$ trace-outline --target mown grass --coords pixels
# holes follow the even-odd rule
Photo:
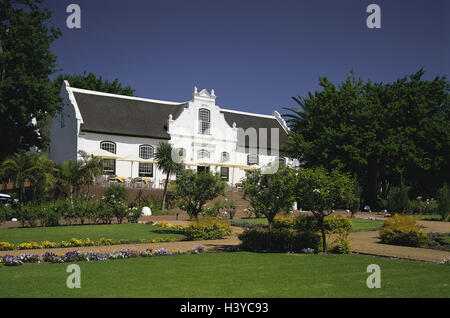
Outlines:
[[[142,258],[96,262],[80,262],[81,274],[81,289],[68,289],[65,282],[70,274],[66,272],[67,264],[47,264],[0,268],[0,297],[166,297],[170,298],[183,297],[219,297],[223,298],[234,297],[297,297],[450,297],[450,266],[445,265],[404,261],[357,255],[308,255],[237,252],[233,253],[222,253]],[[381,289],[369,289],[366,284],[369,275],[366,271],[369,264],[378,264],[381,270]]]
[[[183,240],[184,236],[173,231],[172,230],[144,224],[130,223],[122,224],[90,225],[59,226],[53,227],[19,228],[8,228],[0,229],[0,242],[4,241],[15,244],[33,241],[39,243],[46,240],[54,242],[67,241],[73,238],[84,239],[89,238],[95,241],[103,237],[118,240],[127,240],[131,243],[146,240],[146,241],[158,238],[179,238]]]

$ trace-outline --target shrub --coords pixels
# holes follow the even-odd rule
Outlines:
[[[447,218],[450,213],[450,190],[447,184],[445,183],[438,193],[438,212],[441,216],[443,221]]]
[[[408,198],[409,187],[406,187],[403,183],[398,187],[394,187],[390,190],[387,204],[389,213],[404,213],[408,212],[409,208],[409,196]]]
[[[396,214],[392,218],[384,220],[382,227],[380,231],[380,238],[383,243],[388,244],[405,246],[418,247],[424,246],[427,242],[427,237],[423,231],[416,225],[416,221],[414,217],[409,216],[405,215],[400,215]]]
[[[338,237],[332,244],[332,246],[330,250],[332,253],[341,254],[350,254],[351,252],[350,242],[348,238]]]
[[[294,218],[286,216],[277,215],[274,219],[272,225],[274,229],[280,229],[284,228],[285,229],[293,229],[295,220]]]
[[[110,184],[110,186],[104,193],[102,198],[105,202],[110,203],[116,203],[120,201],[125,202],[128,198],[128,190],[126,187],[121,184],[117,183],[112,183],[114,184]]]
[[[197,222],[192,223],[188,226],[181,230],[188,240],[205,240],[220,239],[227,236],[231,235],[231,225],[225,222],[213,219],[204,219]]]
[[[352,230],[353,224],[351,218],[343,216],[328,216],[324,218],[324,226],[326,234],[342,234],[346,235]],[[298,231],[319,231],[320,227],[316,217],[311,215],[301,215],[294,219],[293,228]]]
[[[37,209],[34,205],[27,203],[19,203],[15,211],[15,217],[21,222],[22,226],[26,226],[27,224],[31,227],[35,227],[37,223],[38,217]]]
[[[137,223],[139,218],[142,214],[142,209],[143,208],[139,207],[128,208],[128,214],[127,216],[128,222],[135,223]]]
[[[313,249],[316,251],[321,251],[322,241],[320,234],[308,231],[302,232],[295,231],[291,229],[269,229],[253,228],[251,229],[247,229],[242,233],[238,235],[239,239],[243,242],[241,246],[244,250],[257,251],[300,252],[305,249]]]
[[[432,199],[422,200],[418,198],[410,201],[410,204],[409,211],[414,214],[433,214],[438,213],[439,208],[438,206],[438,202]]]

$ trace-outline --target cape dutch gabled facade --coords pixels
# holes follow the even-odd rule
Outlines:
[[[218,173],[232,185],[240,182],[245,175],[245,171],[262,167],[279,160],[289,163],[289,159],[280,153],[280,146],[286,143],[288,128],[278,112],[274,111],[272,115],[264,115],[224,109],[216,105],[216,97],[213,90],[209,93],[205,88],[199,92],[195,88],[190,101],[180,103],[132,97],[74,88],[66,81],[61,90],[64,105],[62,113],[53,119],[51,124],[49,158],[57,162],[80,159],[79,151],[101,156],[105,159],[105,174],[115,175],[130,180],[137,177],[149,177],[157,186],[165,176],[157,168],[153,157],[159,142],[169,142],[177,152],[187,168],[200,170],[205,169]]]

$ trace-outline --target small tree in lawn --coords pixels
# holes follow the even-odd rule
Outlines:
[[[352,206],[357,199],[355,192],[355,188],[354,181],[349,174],[342,173],[337,170],[335,170],[330,173],[321,167],[314,169],[305,169],[297,171],[297,176],[296,195],[300,204],[303,208],[311,211],[317,220],[322,235],[323,245],[323,251],[327,253],[326,233],[324,223],[324,218],[332,213],[334,209]]]
[[[164,142],[160,142],[157,148],[156,147],[155,157],[157,164],[158,169],[162,170],[163,173],[166,174],[166,177],[164,185],[163,198],[162,205],[161,209],[164,210],[166,201],[167,191],[167,186],[169,181],[169,177],[173,174],[175,174],[181,170],[183,166],[179,163],[174,160],[174,156],[176,156],[176,152],[169,143]]]
[[[280,166],[276,173],[270,174],[263,174],[261,171],[247,172],[246,177],[243,183],[245,196],[250,202],[254,210],[258,211],[267,218],[270,230],[272,228],[272,224],[275,217],[278,213],[289,210],[293,205],[295,201],[294,191],[295,185],[295,172],[291,169],[285,166]]]
[[[176,194],[179,199],[179,207],[187,212],[190,217],[195,218],[198,222],[198,216],[202,210],[206,202],[215,199],[218,195],[223,195],[226,187],[226,182],[217,175],[215,175],[209,172],[203,172],[197,173],[191,170],[184,170],[177,175],[177,181],[175,190]]]

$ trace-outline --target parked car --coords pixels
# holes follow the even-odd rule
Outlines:
[[[14,199],[9,195],[5,194],[1,194],[0,192],[0,202],[3,203],[14,203]]]

